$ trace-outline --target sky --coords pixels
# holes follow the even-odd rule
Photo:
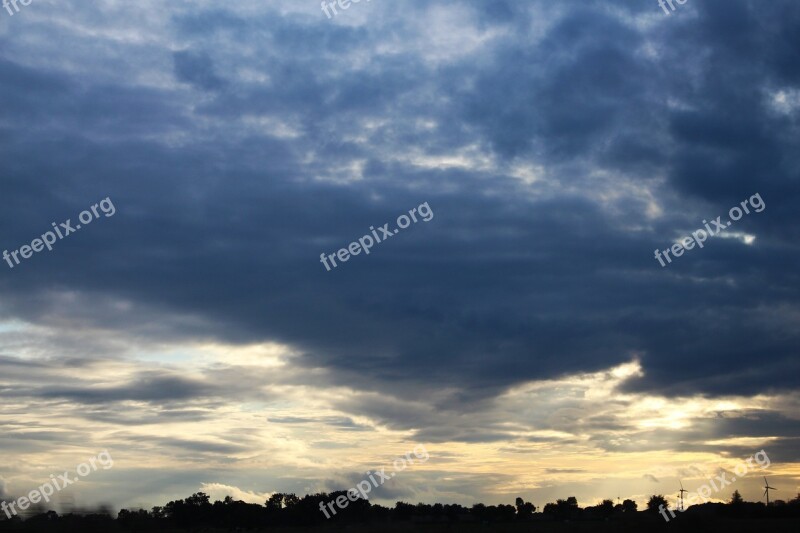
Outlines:
[[[800,297],[798,290],[800,170],[800,4],[794,0],[689,0],[672,11],[655,1],[366,0],[329,15],[313,0],[208,1],[35,0],[12,15],[0,9],[0,250],[22,253],[0,263],[0,499],[12,500],[107,449],[114,467],[99,469],[54,496],[56,510],[99,505],[149,508],[199,491],[261,504],[274,492],[312,493],[348,488],[421,445],[430,454],[373,491],[372,502],[512,503],[518,495],[538,505],[575,495],[582,506],[620,497],[644,503],[651,494],[665,494],[673,503],[681,482],[691,491],[763,450],[771,460],[710,497],[719,502],[738,489],[747,500],[759,501],[765,474],[781,499],[800,493]],[[422,205],[431,213],[345,261],[333,254]],[[750,211],[700,246],[678,248],[666,263],[654,256],[744,203]],[[69,233],[37,253],[21,249],[55,228]]]

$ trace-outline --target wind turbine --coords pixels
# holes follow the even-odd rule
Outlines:
[[[683,486],[682,485],[682,481],[679,480],[680,484],[679,499],[680,497],[680,511],[684,511],[685,510],[684,506],[683,493],[688,493],[688,491],[684,490]]]
[[[777,490],[776,488],[770,487],[766,478],[767,477],[764,477],[765,483],[765,494],[767,502],[767,507],[769,504],[769,490]]]

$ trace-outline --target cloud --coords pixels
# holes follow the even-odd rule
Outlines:
[[[303,418],[305,417],[272,417],[268,419],[270,423],[283,424],[306,424],[319,423],[340,429],[352,431],[365,431],[375,429],[370,426],[356,423],[349,417],[334,417]]]
[[[213,63],[209,55],[201,52],[183,51],[173,53],[174,66],[176,78],[180,81],[194,85],[201,89],[210,90],[220,89],[224,84],[224,80],[218,77],[214,70]]]
[[[377,37],[363,28],[330,27],[314,38],[308,18],[247,18],[235,9],[225,15],[176,13],[175,23],[225,35],[212,54],[194,46],[169,54],[179,79],[219,95],[196,96],[181,88],[113,80],[101,89],[68,71],[27,67],[6,59],[6,91],[17,99],[39,86],[47,105],[46,123],[82,125],[81,132],[48,146],[49,161],[15,169],[3,192],[7,197],[48,199],[34,210],[11,207],[2,218],[16,228],[7,241],[22,244],[54,218],[73,216],[95,197],[111,195],[122,215],[81,233],[55,251],[5,274],[15,276],[3,292],[17,314],[38,322],[54,316],[52,289],[37,282],[59,265],[53,281],[86,302],[85,323],[119,323],[119,314],[93,310],[99,297],[130,301],[133,324],[159,316],[192,315],[207,336],[236,341],[280,340],[304,352],[303,366],[330,368],[345,383],[366,372],[373,390],[408,390],[409,382],[432,389],[441,381],[490,397],[521,381],[616,365],[637,352],[647,372],[627,386],[683,394],[794,388],[793,327],[770,310],[776,305],[796,307],[779,264],[759,259],[763,253],[789,258],[798,252],[783,229],[762,226],[784,209],[770,199],[795,194],[779,162],[770,163],[771,180],[762,192],[771,208],[742,222],[766,247],[746,251],[733,242],[714,242],[697,262],[686,260],[662,272],[644,250],[670,242],[677,228],[690,228],[755,188],[751,181],[734,190],[709,183],[731,173],[716,164],[735,165],[740,176],[752,165],[727,161],[725,151],[739,148],[748,132],[761,132],[747,154],[754,162],[785,150],[786,123],[763,112],[719,124],[746,86],[727,84],[718,101],[671,89],[669,73],[684,63],[646,53],[647,46],[663,48],[669,37],[595,5],[552,13],[534,48],[499,10],[490,16],[505,32],[467,55],[447,57],[447,75],[407,67],[429,61],[415,48],[401,48],[393,64],[373,49],[370,62],[354,61]],[[436,220],[399,237],[379,251],[328,277],[314,259],[426,200],[438,214]],[[353,38],[353,48],[331,62],[291,36],[295,30],[323,43],[334,31]],[[771,9],[761,13],[739,5],[725,9],[751,31],[760,17],[784,30]],[[425,162],[473,146],[475,161],[462,168],[442,167]],[[232,55],[245,40],[263,48],[262,31],[273,43],[262,60],[246,62]],[[26,162],[41,143],[19,140],[3,145],[5,159]],[[512,175],[514,167],[543,164],[547,177],[528,185]],[[762,279],[776,280],[768,305],[753,307]],[[421,91],[433,100],[449,95],[443,106],[418,106],[413,96]],[[702,9],[698,19],[672,25],[717,28]],[[720,39],[714,31],[693,37],[695,48]],[[128,128],[122,135],[106,125],[112,113]],[[674,290],[692,278],[692,300]],[[253,71],[242,78],[217,72],[216,63],[226,63],[225,73]],[[671,139],[679,153],[669,164],[665,145]],[[104,181],[82,181],[91,158],[91,175],[104,175]],[[185,326],[168,330],[169,335],[198,335]],[[666,102],[670,98],[693,103],[675,110]],[[768,351],[769,364],[755,363],[755,353]],[[18,109],[39,110],[38,103],[19,101]],[[656,197],[663,217],[648,216]],[[720,283],[729,288],[720,302],[714,300]],[[391,119],[394,130],[368,124]],[[678,340],[664,334],[677,329],[688,333]],[[706,183],[704,191],[687,189],[687,183]],[[475,61],[485,61],[488,68],[472,73]],[[93,195],[74,195],[84,182]],[[361,285],[373,289],[351,301]],[[346,75],[333,66],[353,63]],[[55,191],[50,191],[52,174],[60,177]],[[281,128],[290,128],[298,137],[284,137]],[[779,76],[762,66],[761,77]],[[451,5],[444,14],[463,16]],[[454,83],[475,78],[454,91]]]
[[[613,0],[569,3],[488,1],[362,5],[330,21],[313,5],[243,1],[228,6],[204,1],[193,7],[151,2],[88,7],[75,1],[13,18],[0,35],[0,128],[2,249],[14,250],[108,196],[119,211],[0,275],[0,386],[10,414],[28,423],[4,433],[4,449],[41,451],[114,434],[125,450],[166,445],[187,463],[219,453],[225,462],[260,461],[261,453],[279,456],[302,482],[319,481],[352,432],[365,442],[381,431],[433,443],[499,447],[516,456],[556,445],[623,454],[674,451],[696,454],[746,453],[749,438],[774,444],[778,454],[794,461],[798,375],[797,222],[797,117],[790,105],[800,83],[797,68],[799,5],[789,0],[762,5],[746,0],[696,2],[666,21],[658,7]],[[735,230],[756,240],[720,239],[662,270],[651,254],[759,191],[769,208],[739,221]],[[436,214],[433,221],[410,228],[370,254],[327,273],[317,260],[426,201]],[[464,475],[435,487],[450,498],[470,496],[506,479]],[[194,489],[204,480],[249,490],[247,480],[186,475],[179,482]],[[267,479],[293,487],[276,468]],[[225,433],[254,438],[244,444],[225,440]],[[184,437],[202,423],[204,438]]]
[[[263,505],[273,493],[258,493],[243,490],[237,487],[216,483],[202,483],[200,490],[208,495],[213,501],[224,500],[226,496],[230,496],[236,501],[242,501],[249,503]]]

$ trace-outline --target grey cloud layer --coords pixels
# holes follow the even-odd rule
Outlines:
[[[419,427],[432,418],[410,418],[391,398],[410,399],[446,387],[454,391],[436,405],[459,414],[522,381],[606,368],[639,356],[647,375],[627,387],[676,394],[745,394],[794,389],[798,386],[798,238],[797,111],[779,114],[767,105],[770,90],[800,88],[794,59],[800,51],[800,6],[790,0],[761,3],[738,0],[697,2],[667,21],[655,6],[628,7],[629,2],[444,2],[437,6],[470,23],[465,33],[487,36],[478,47],[466,41],[448,47],[425,31],[425,16],[437,5],[411,1],[405,9],[372,5],[374,17],[355,27],[330,22],[318,13],[285,13],[279,2],[188,10],[159,3],[163,25],[145,32],[158,38],[114,43],[82,58],[37,42],[51,33],[82,48],[85,38],[54,21],[65,12],[15,18],[0,39],[0,141],[2,246],[12,249],[83,209],[88,199],[111,196],[119,215],[76,235],[56,252],[0,273],[1,314],[68,331],[65,316],[84,326],[154,332],[166,339],[217,338],[232,342],[280,341],[298,348],[300,367],[328,369],[333,383],[385,394],[386,402],[353,406],[399,427]],[[758,190],[769,208],[736,226],[757,236],[755,247],[722,239],[665,273],[652,258],[652,250]],[[320,271],[317,255],[425,200],[436,211],[436,224],[410,229],[366,259],[330,276]],[[169,401],[180,395],[213,395],[213,386],[156,378],[111,390],[51,386],[36,395],[90,403],[111,400]],[[72,1],[69,15],[86,24],[124,24]],[[457,424],[449,428],[429,426],[423,435],[471,439]],[[470,165],[436,167],[425,160],[477,154]],[[519,166],[545,168],[533,184],[514,176]],[[650,197],[664,210],[661,218],[647,217]],[[51,296],[75,292],[79,307]],[[131,302],[115,309],[107,301]]]

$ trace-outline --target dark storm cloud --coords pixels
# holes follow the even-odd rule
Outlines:
[[[639,356],[646,376],[627,385],[635,389],[686,395],[775,392],[798,385],[797,273],[797,115],[775,114],[767,104],[767,90],[797,86],[798,8],[789,0],[762,5],[744,1],[695,3],[696,16],[674,16],[636,25],[627,17],[647,12],[624,2],[566,2],[553,11],[540,39],[528,31],[549,3],[449,2],[482,29],[504,30],[472,51],[403,46],[420,38],[425,3],[409,3],[408,13],[346,27],[308,16],[245,16],[221,11],[174,14],[171,28],[185,40],[178,49],[155,48],[152,69],[176,86],[100,78],[11,55],[0,58],[0,98],[7,113],[0,129],[2,246],[17,248],[108,195],[117,207],[116,217],[96,222],[48,251],[0,273],[3,315],[68,329],[62,318],[108,330],[151,332],[164,339],[214,338],[232,342],[279,341],[302,350],[301,368],[330,370],[333,383],[386,395],[385,402],[356,402],[362,411],[410,429],[439,419],[403,409],[389,398],[423,399],[454,412],[481,405],[519,382],[607,368]],[[735,229],[758,235],[754,247],[721,238],[661,269],[651,252],[757,192],[761,192],[768,209],[740,220]],[[172,376],[105,388],[47,387],[39,396],[91,403],[127,400],[166,402],[214,394],[213,387]],[[318,263],[319,253],[334,251],[427,200],[436,215],[329,273]],[[473,163],[456,168],[426,164],[421,156],[454,158],[472,148],[495,159],[490,171]],[[465,429],[430,426],[421,433],[431,439],[498,440],[508,437],[504,430],[471,436]],[[516,166],[545,168],[539,180],[528,185],[513,175]],[[650,193],[665,216],[647,218]],[[52,294],[75,293],[75,300],[57,301]],[[447,397],[429,395],[442,388],[455,391]]]
[[[300,378],[290,370],[277,377],[269,369],[240,366],[236,367],[218,364],[196,369],[196,376],[184,377],[185,369],[179,367],[167,368],[162,365],[149,365],[150,369],[141,369],[142,364],[125,363],[112,359],[77,360],[52,358],[46,361],[35,362],[11,358],[0,358],[0,391],[7,399],[18,399],[74,407],[76,416],[91,420],[120,423],[124,425],[196,421],[209,418],[222,403],[234,400],[262,401],[276,398],[278,393],[265,389],[280,380],[280,385],[292,384]],[[319,419],[332,426],[355,431],[367,428],[344,417],[324,417]],[[146,412],[141,412],[135,406],[137,402],[145,402],[150,405]],[[115,385],[107,385],[112,372]],[[304,380],[305,385],[314,381]]]
[[[211,454],[215,456],[222,455],[229,455],[245,451],[249,448],[242,444],[218,442],[150,436],[125,435],[125,440],[156,447],[168,447],[177,449],[182,451],[186,454],[191,454],[195,452],[202,454]]]
[[[202,52],[184,51],[173,53],[173,55],[176,77],[181,81],[195,85],[202,89],[211,90],[221,88],[224,84],[224,80],[220,79],[215,72],[212,61],[208,54]]]
[[[375,428],[367,425],[357,423],[348,417],[319,417],[315,418],[305,417],[269,417],[269,422],[277,424],[302,425],[311,424],[323,424],[338,429],[349,431],[368,431]]]
[[[780,461],[791,462],[798,460],[796,445],[800,438],[800,426],[795,418],[771,412],[745,410],[738,413],[736,417],[724,418],[694,418],[687,429],[669,429],[663,428],[644,430],[632,430],[627,432],[624,439],[618,439],[612,434],[598,433],[590,437],[591,441],[601,449],[615,452],[638,451],[663,451],[674,450],[686,452],[703,452],[734,457],[745,457],[754,453],[753,445],[736,444],[736,439],[745,437],[755,439],[762,438],[758,447],[766,449],[772,458],[772,449],[781,456]]]
[[[181,422],[200,422],[212,420],[214,413],[213,409],[199,409],[183,408],[171,409],[167,407],[163,407],[154,412],[151,408],[144,412],[135,411],[131,412],[122,411],[115,406],[111,408],[103,406],[96,406],[92,407],[84,405],[78,413],[86,419],[109,423],[129,426],[152,425]]]
[[[194,381],[176,377],[154,376],[145,376],[128,385],[117,387],[81,388],[64,388],[52,387],[38,394],[44,398],[62,398],[85,403],[103,403],[130,400],[135,401],[162,402],[176,400],[184,400],[194,397],[209,395],[210,389],[203,384]]]

